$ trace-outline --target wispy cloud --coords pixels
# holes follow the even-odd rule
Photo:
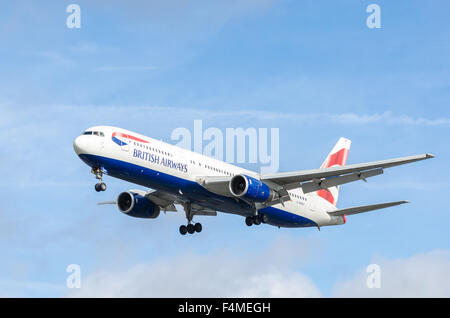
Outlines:
[[[389,124],[412,125],[437,126],[450,124],[450,118],[446,117],[435,118],[433,119],[421,117],[414,117],[409,115],[401,114],[395,114],[390,111],[385,112],[380,114],[377,113],[373,114],[357,114],[353,113],[335,114],[318,114],[319,117],[324,116],[333,121],[345,124],[363,124],[380,123]]]
[[[41,51],[25,53],[27,54],[35,56],[43,59],[53,64],[68,66],[74,65],[74,61],[66,55],[61,53],[57,51],[48,50],[46,51]]]
[[[94,71],[99,72],[104,72],[123,71],[149,71],[158,69],[157,67],[151,66],[101,66],[103,67],[98,67],[94,69]]]
[[[98,44],[93,42],[83,42],[78,44],[69,46],[68,49],[73,52],[87,53],[91,54],[98,53],[100,50],[100,48]]]
[[[305,113],[283,112],[276,112],[246,109],[244,110],[219,110],[191,108],[187,107],[183,108],[174,107],[152,106],[140,106],[136,105],[126,106],[116,106],[112,105],[106,106],[72,106],[68,105],[61,108],[76,110],[81,111],[85,108],[97,107],[101,109],[110,111],[116,115],[121,112],[126,113],[128,117],[131,111],[140,115],[143,113],[151,113],[152,116],[159,115],[165,116],[169,114],[183,118],[189,117],[194,118],[210,119],[218,118],[236,118],[236,117],[266,121],[274,121],[279,120],[300,123],[304,122],[309,123],[313,122],[324,123],[331,123],[347,125],[365,125],[370,124],[393,125],[432,126],[446,126],[450,125],[450,118],[446,117],[430,118],[420,117],[404,114],[396,114],[390,111],[379,113],[368,114],[352,113]],[[123,68],[111,68],[111,70],[120,70]],[[109,67],[103,70],[109,70]]]
[[[63,293],[68,288],[63,284],[56,284],[44,282],[36,281],[22,281],[7,279],[0,279],[0,290],[4,293],[3,297],[24,297],[24,295],[38,294],[41,295],[54,295]],[[5,294],[4,292],[7,291]]]

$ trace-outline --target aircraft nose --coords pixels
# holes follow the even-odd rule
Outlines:
[[[78,156],[79,155],[83,152],[83,136],[79,136],[74,140],[73,144],[74,150]]]

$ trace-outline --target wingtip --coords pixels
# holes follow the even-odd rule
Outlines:
[[[425,157],[426,155],[426,158],[435,158],[435,155],[434,155],[430,153],[426,153]]]

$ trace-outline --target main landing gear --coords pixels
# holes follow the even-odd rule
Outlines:
[[[180,234],[185,235],[186,233],[193,234],[196,232],[199,233],[202,231],[202,227],[201,223],[196,223],[194,224],[190,223],[186,226],[187,225],[181,225],[179,229],[180,233]]]
[[[95,184],[95,189],[97,192],[104,191],[108,188],[107,187],[106,185],[102,180],[102,173],[103,175],[101,168],[92,168],[91,172],[94,174],[95,174],[97,180],[101,181],[100,182]]]
[[[190,202],[188,202],[183,205],[186,215],[186,216],[188,223],[187,225],[181,225],[179,229],[181,235],[185,235],[186,233],[193,234],[196,232],[199,233],[202,231],[202,227],[201,223],[198,223],[192,224],[193,214],[192,207]]]
[[[256,225],[260,225],[261,223],[265,223],[265,220],[264,215],[260,214],[256,214],[258,215],[248,216],[246,217],[245,222],[247,226],[252,226],[253,224]]]

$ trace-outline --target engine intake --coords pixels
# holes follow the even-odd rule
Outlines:
[[[229,189],[232,194],[237,197],[241,197],[252,201],[259,202],[265,202],[274,200],[275,194],[273,190],[272,190],[265,184],[259,180],[255,179],[246,175],[236,175],[230,180]]]
[[[160,212],[160,208],[155,204],[149,200],[145,197],[135,193],[127,191],[120,193],[117,199],[117,204],[120,211],[125,214],[129,216],[140,218],[155,218],[159,216]]]

